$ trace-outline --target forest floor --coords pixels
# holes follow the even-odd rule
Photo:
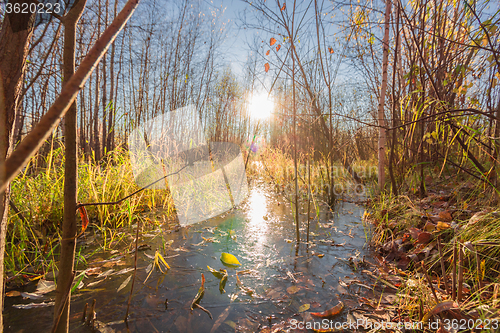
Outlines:
[[[416,328],[444,332],[464,332],[473,329],[484,332],[498,332],[500,325],[500,232],[500,212],[495,202],[496,195],[485,190],[482,186],[459,177],[446,177],[445,182],[438,183],[427,177],[427,195],[421,199],[416,195],[381,195],[368,202],[369,212],[364,218],[374,226],[370,243],[377,253],[377,274],[381,282],[397,290],[395,302],[389,307],[398,314],[392,318],[392,322],[422,323],[423,327]],[[380,310],[385,307],[375,303],[374,308]]]

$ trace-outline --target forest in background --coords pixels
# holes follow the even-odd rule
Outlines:
[[[223,8],[211,7],[202,1],[162,2],[143,0],[77,95],[77,136],[80,159],[78,201],[112,201],[134,191],[126,154],[128,134],[137,126],[161,114],[191,104],[195,105],[209,140],[234,142],[246,150],[257,132],[265,139],[266,150],[261,153],[272,179],[277,182],[294,181],[297,194],[298,182],[306,183],[297,171],[301,165],[314,164],[317,169],[316,180],[324,185],[320,194],[331,205],[336,200],[334,167],[343,166],[357,183],[364,181],[357,175],[355,166],[378,164],[378,186],[381,193],[396,195],[410,193],[424,199],[430,185],[458,181],[455,192],[465,191],[485,204],[497,205],[500,182],[498,158],[500,146],[500,37],[498,4],[490,1],[473,1],[347,2],[327,1],[283,2],[252,1],[236,23],[240,28],[260,32],[248,46],[248,55],[239,72],[224,59],[224,42],[229,28]],[[7,272],[16,276],[56,244],[63,214],[63,179],[65,125],[61,121],[26,168],[13,182],[6,257]],[[63,24],[55,17],[36,26],[27,51],[12,136],[14,146],[32,130],[56,99],[63,87]],[[119,2],[89,0],[77,25],[75,50],[76,68],[124,5]],[[166,196],[154,191],[125,208],[96,207],[89,213],[100,227],[131,223],[130,213],[143,207],[163,206],[173,212],[173,205]],[[252,119],[248,109],[250,95],[263,90],[274,98],[275,108],[270,119],[258,122]],[[294,164],[284,172],[281,166]],[[106,230],[113,239],[112,227]]]

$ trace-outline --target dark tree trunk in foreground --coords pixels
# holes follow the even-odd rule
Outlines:
[[[13,127],[22,86],[22,78],[25,67],[30,41],[33,31],[35,15],[33,14],[12,13],[6,15],[4,19],[0,36],[0,181],[4,181],[5,167],[4,161],[10,154],[12,149],[13,133]],[[3,318],[2,314],[3,306],[4,274],[4,260],[5,242],[8,213],[8,208],[10,189],[8,184],[4,192],[0,192],[0,331],[3,331]],[[14,4],[22,2],[14,0],[10,2]]]

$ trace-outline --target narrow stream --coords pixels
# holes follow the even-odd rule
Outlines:
[[[310,246],[303,243],[295,250],[295,229],[292,211],[289,202],[264,184],[256,183],[250,189],[250,196],[240,207],[225,214],[186,228],[143,229],[139,243],[151,247],[139,252],[137,275],[128,323],[128,330],[136,332],[258,332],[263,327],[293,320],[302,320],[302,310],[309,305],[309,311],[319,312],[329,309],[340,301],[346,302],[361,287],[348,284],[349,292],[344,281],[366,281],[358,264],[369,254],[365,244],[365,232],[361,220],[364,208],[351,203],[339,202],[333,215],[325,205],[319,207],[319,218],[312,219],[310,225]],[[84,286],[72,296],[71,311],[71,330],[75,332],[89,332],[88,328],[79,321],[85,304],[96,298],[96,318],[118,332],[127,332],[127,327],[123,321],[131,284],[116,292],[122,284],[132,273],[134,256],[124,248],[118,251],[97,252],[87,260],[90,267],[96,267],[96,274],[82,280]],[[26,309],[15,309],[13,304],[34,302],[20,297],[6,297],[5,311],[5,332],[21,332],[50,331],[54,307]],[[144,284],[148,273],[147,269],[157,248],[171,267],[165,274],[155,269]],[[200,286],[202,272],[206,278],[204,298],[199,303],[213,315],[213,320],[204,312],[199,309],[190,310],[190,305]],[[229,275],[224,294],[219,291],[219,279],[207,270],[207,265],[217,270],[224,267]],[[225,267],[219,259],[223,251],[237,256],[241,266],[235,268]],[[249,296],[237,286],[236,272],[245,270],[247,274],[238,274],[242,284],[255,292]],[[307,212],[302,206],[301,217],[301,236],[305,241]],[[227,317],[214,329],[214,324],[222,313]],[[46,295],[45,303],[54,298],[54,291]],[[347,307],[336,320],[342,321],[348,311]],[[130,248],[132,240],[129,235],[123,244]],[[97,247],[91,244],[84,251],[89,252]],[[314,205],[310,215],[315,217]],[[132,235],[136,230],[128,230]]]

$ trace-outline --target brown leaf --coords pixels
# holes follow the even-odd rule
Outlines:
[[[297,286],[291,286],[287,288],[287,292],[290,294],[294,294],[298,292],[301,289]]]
[[[266,53],[266,57],[267,56],[270,54],[270,50],[269,49]]]
[[[265,66],[265,72],[267,73],[269,71],[270,67],[269,63],[266,63]]]
[[[432,234],[428,232],[421,232],[418,236],[417,244],[418,243],[424,244],[428,242],[432,239]]]
[[[430,232],[434,231],[434,230],[436,226],[436,225],[431,222],[426,222],[426,223],[423,229],[428,232]]]
[[[285,2],[281,8],[281,12],[282,11],[286,9],[286,4]]]
[[[408,230],[410,234],[413,239],[418,239],[419,236],[422,232],[422,230],[412,227],[413,228],[409,228]]]
[[[89,223],[88,215],[86,210],[84,206],[80,206],[82,207],[79,207],[79,210],[82,222],[82,231],[83,233],[86,229]]]
[[[281,46],[282,45],[278,45],[277,47],[276,45],[276,52],[278,52],[280,50]]]
[[[433,316],[437,315],[442,312],[445,311],[459,308],[458,304],[452,301],[446,301],[438,304],[430,311],[426,313],[422,320],[422,322],[426,322]]]
[[[14,297],[21,296],[21,292],[20,292],[16,290],[11,290],[13,291],[6,292],[5,295],[7,297]]]
[[[341,312],[344,307],[344,304],[341,302],[340,301],[337,305],[325,311],[321,312],[312,312],[311,315],[320,318],[330,318],[337,315]]]
[[[276,43],[276,39],[275,38],[271,38],[270,41],[270,45],[272,46]]]
[[[328,50],[331,55],[332,53],[333,55],[334,51],[332,47],[328,47]]]
[[[450,222],[452,221],[452,217],[449,211],[443,211],[438,214],[438,215],[441,220],[442,221],[446,222]]]

